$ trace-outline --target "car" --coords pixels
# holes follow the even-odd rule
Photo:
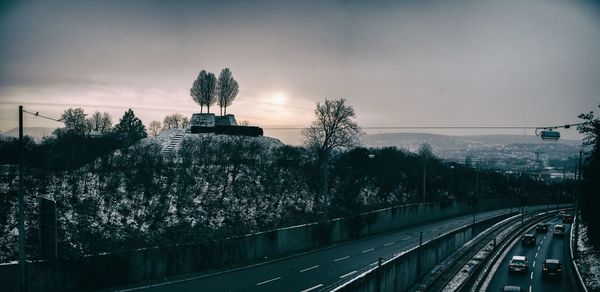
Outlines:
[[[536,238],[534,234],[525,234],[521,239],[522,244],[525,245],[535,245],[536,243]]]
[[[564,214],[562,217],[562,222],[565,223],[572,223],[573,221],[573,215],[569,214]]]
[[[546,223],[538,223],[535,228],[536,232],[542,233],[546,233],[548,230],[548,224]]]
[[[554,226],[553,235],[553,237],[564,237],[565,229],[564,225],[560,224],[558,224]]]
[[[525,291],[524,289],[519,286],[516,286],[508,285],[501,288],[500,291],[509,292],[518,292]]]
[[[509,267],[508,268],[509,272],[521,272],[526,273],[528,270],[528,261],[526,257],[524,256],[513,256],[509,263]]]
[[[560,261],[557,259],[547,259],[543,262],[542,273],[542,278],[548,278],[552,277],[556,278],[560,278],[562,274],[562,267]]]

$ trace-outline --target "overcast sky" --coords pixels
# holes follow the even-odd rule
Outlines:
[[[600,8],[586,1],[542,1],[296,1],[212,1],[17,1],[0,3],[0,132],[17,127],[17,106],[22,103],[26,109],[57,117],[67,107],[82,107],[89,115],[96,110],[108,111],[116,121],[130,106],[146,125],[153,120],[162,120],[166,114],[179,112],[189,116],[200,109],[189,96],[190,85],[202,69],[218,74],[222,68],[229,67],[240,85],[240,93],[228,112],[261,127],[306,126],[312,121],[315,103],[326,98],[346,98],[355,108],[361,126],[543,126],[576,122],[579,113],[597,109],[600,99]],[[505,133],[523,134],[524,130],[510,131],[432,131],[447,134],[482,134]],[[26,117],[25,126],[58,126],[41,118]],[[273,137],[294,136],[296,132],[268,131]],[[576,130],[567,130],[563,136],[577,139]]]

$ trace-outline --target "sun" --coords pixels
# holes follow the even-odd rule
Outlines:
[[[286,96],[284,94],[278,93],[273,96],[273,103],[280,105],[284,104],[286,100]]]

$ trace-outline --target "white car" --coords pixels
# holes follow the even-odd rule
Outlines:
[[[524,256],[513,256],[509,263],[509,267],[508,268],[509,272],[522,272],[526,273],[528,270],[528,261],[526,257]]]
[[[564,225],[560,224],[558,224],[554,226],[553,232],[553,236],[556,237],[564,237],[565,229]]]

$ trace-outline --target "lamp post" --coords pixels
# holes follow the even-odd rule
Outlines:
[[[422,191],[423,189],[422,198],[422,203],[425,204],[426,202],[426,160],[424,156],[423,158],[423,184]]]

